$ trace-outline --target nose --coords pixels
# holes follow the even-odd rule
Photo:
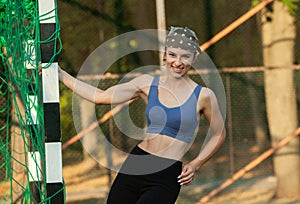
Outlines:
[[[174,64],[177,66],[180,66],[182,63],[180,56],[179,58],[178,56],[175,60]]]

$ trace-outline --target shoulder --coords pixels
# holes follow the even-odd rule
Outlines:
[[[140,81],[150,81],[150,83],[151,83],[154,77],[155,76],[153,76],[149,74],[144,74],[140,75],[134,78],[135,80]]]
[[[203,87],[201,88],[200,99],[208,99],[215,95],[213,91],[209,88],[205,87]]]
[[[201,110],[209,106],[217,100],[214,92],[210,89],[206,87],[202,87],[198,101],[198,105],[200,106],[200,110]]]
[[[154,78],[155,77],[149,74],[143,74],[138,76],[134,78],[133,78],[131,82],[140,87],[151,85],[152,82]]]

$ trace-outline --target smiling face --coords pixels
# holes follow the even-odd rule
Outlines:
[[[186,75],[191,66],[195,59],[195,53],[190,51],[185,50],[178,48],[176,48],[166,47],[166,50],[164,58],[166,63],[166,66],[169,71],[169,73],[175,77],[181,77]]]

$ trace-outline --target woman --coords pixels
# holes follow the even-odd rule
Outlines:
[[[164,57],[165,65],[167,69],[167,73],[163,76],[153,76],[146,74],[137,77],[128,82],[111,87],[106,90],[101,90],[85,83],[77,80],[64,71],[60,69],[59,76],[61,81],[68,87],[84,98],[97,104],[109,104],[122,103],[135,98],[147,98],[146,116],[147,122],[147,129],[142,141],[134,148],[124,163],[113,184],[107,200],[107,204],[115,204],[126,203],[130,204],[137,203],[174,204],[178,196],[181,186],[190,184],[194,178],[195,172],[217,152],[225,138],[224,124],[215,95],[209,88],[202,87],[194,82],[187,74],[200,51],[198,39],[193,31],[187,28],[177,27],[171,27],[167,35]],[[210,124],[211,137],[203,149],[196,158],[182,166],[182,158],[192,142],[199,124],[199,118],[203,115]],[[127,172],[133,172],[126,169],[136,170],[136,174]]]

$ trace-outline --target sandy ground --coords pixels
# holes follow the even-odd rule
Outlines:
[[[98,167],[92,160],[75,164],[64,166],[63,173],[66,185],[66,204],[104,204],[109,188],[109,181],[106,175],[107,170],[102,167]],[[276,184],[276,178],[272,176],[252,176],[246,174],[245,176],[227,188],[222,191],[210,200],[209,200],[208,204],[282,204],[300,204],[300,199],[274,199]],[[190,204],[195,203],[212,190],[219,186],[225,180],[215,181],[203,181],[199,179],[194,181],[192,185],[184,187],[182,189],[176,204]]]

